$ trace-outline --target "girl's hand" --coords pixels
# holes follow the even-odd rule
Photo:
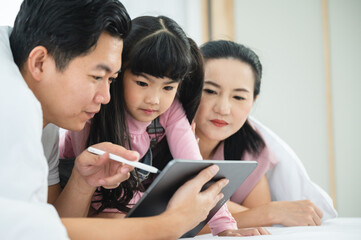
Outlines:
[[[236,229],[226,230],[218,234],[218,236],[247,236],[266,235],[270,235],[269,231],[265,228],[261,227],[256,227],[258,228],[246,228]]]

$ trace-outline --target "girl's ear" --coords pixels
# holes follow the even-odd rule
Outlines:
[[[36,46],[30,53],[27,62],[27,67],[29,72],[33,78],[34,79],[37,81],[41,81],[43,72],[43,67],[45,60],[49,57],[48,52],[46,48],[42,46]]]

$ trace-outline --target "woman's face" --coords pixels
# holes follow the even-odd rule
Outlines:
[[[201,140],[206,139],[214,141],[220,141],[224,140],[239,130],[245,122],[251,110],[254,100],[253,94],[254,90],[254,75],[252,69],[248,64],[232,58],[224,59],[215,59],[207,60],[205,64],[205,80],[201,102],[195,118],[196,126],[196,134]]]

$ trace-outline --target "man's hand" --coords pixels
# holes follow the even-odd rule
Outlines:
[[[181,227],[185,227],[185,232],[193,228],[202,221],[205,220],[209,213],[209,212],[216,204],[219,201],[223,198],[223,194],[219,191],[228,183],[228,179],[223,179],[218,181],[209,187],[205,190],[201,192],[203,185],[209,181],[218,171],[220,167],[213,165],[203,170],[194,178],[190,180],[180,187],[176,192],[168,203],[167,212],[174,212],[177,217],[181,219],[183,223]]]
[[[129,172],[134,169],[134,167],[109,159],[109,153],[113,153],[131,161],[135,161],[139,160],[139,155],[137,152],[128,150],[121,146],[110,143],[100,143],[93,146],[108,153],[101,156],[96,155],[91,153],[86,150],[81,153],[77,158],[75,162],[75,166],[73,172],[73,174],[75,170],[85,181],[89,186],[95,187],[102,186],[109,189],[116,188],[122,182],[128,179],[130,175]]]

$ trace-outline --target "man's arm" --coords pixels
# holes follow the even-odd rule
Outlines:
[[[166,211],[158,216],[143,218],[110,219],[92,218],[63,218],[62,221],[66,228],[71,239],[143,239],[177,239],[186,232],[193,228],[206,218],[209,212],[224,195],[219,191],[228,183],[228,180],[223,179],[214,184],[206,190],[201,193],[201,187],[215,175],[219,168],[216,166],[212,166],[200,172],[197,176],[180,187],[173,196],[169,203]]]
[[[122,182],[129,178],[129,172],[134,169],[132,167],[109,159],[109,155],[107,154],[100,156],[92,154],[85,150],[76,159],[72,173],[64,189],[60,192],[59,186],[53,186],[49,187],[49,200],[51,199],[58,212],[61,217],[87,217],[92,196],[97,186],[102,186],[110,189],[117,187]],[[138,160],[139,154],[133,151],[127,150],[121,146],[109,143],[101,143],[94,146],[107,152],[111,152],[133,161]]]

